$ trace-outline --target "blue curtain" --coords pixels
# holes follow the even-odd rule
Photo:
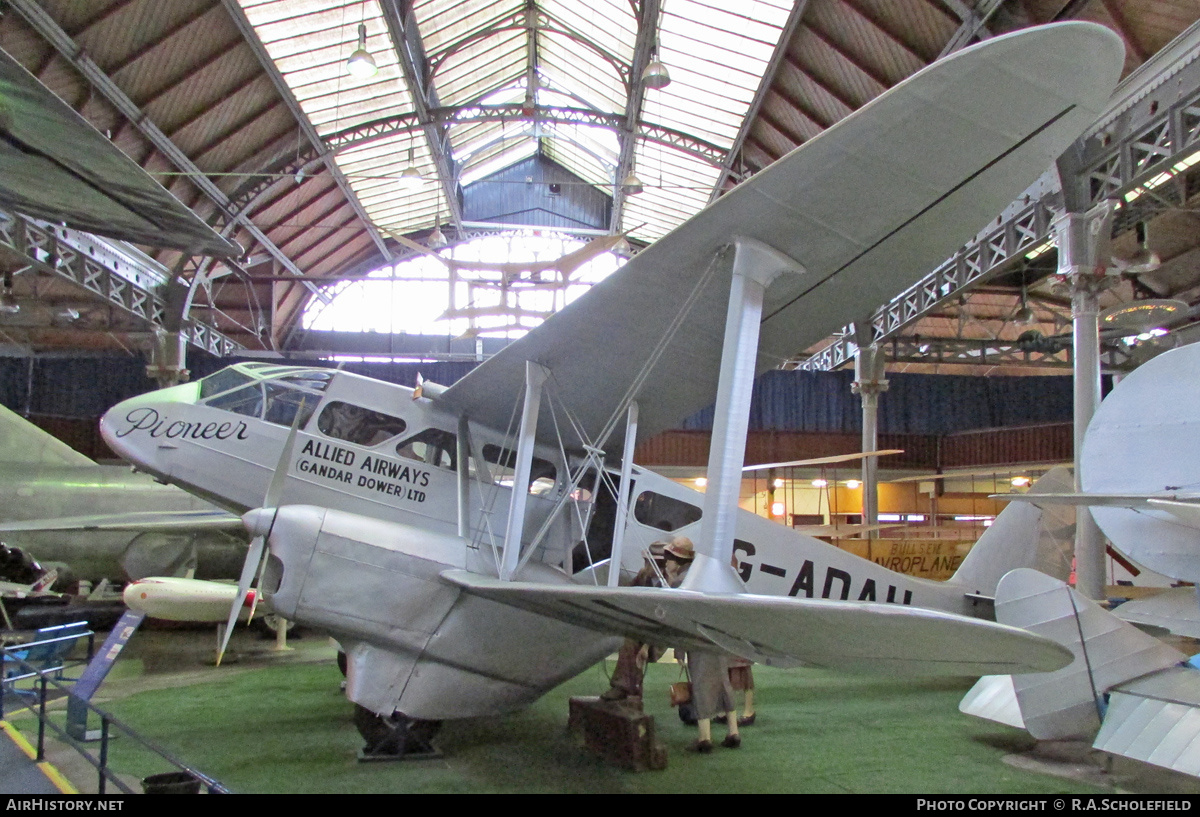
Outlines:
[[[1072,378],[1068,376],[1020,377],[889,374],[889,390],[880,396],[880,433],[946,434],[961,431],[1072,421]],[[0,402],[16,412],[78,418],[95,418],[120,400],[155,388],[145,373],[146,360],[138,357],[48,357],[44,358],[0,358]],[[755,381],[749,426],[754,430],[780,430],[857,433],[862,429],[860,397],[851,393],[852,371],[823,372],[770,371]],[[475,367],[470,361],[435,363],[347,363],[344,370],[411,387],[416,385],[416,375],[449,386]],[[200,379],[235,361],[194,353],[188,357],[193,379]],[[683,421],[680,428],[711,430],[713,411],[711,407]],[[288,361],[292,365],[328,366],[319,362]]]

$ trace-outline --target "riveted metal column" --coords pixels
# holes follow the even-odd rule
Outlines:
[[[764,293],[773,279],[785,272],[803,273],[803,266],[773,248],[752,239],[737,238],[733,243],[733,267],[711,445],[707,473],[708,483],[703,503],[703,515],[695,559],[683,584],[683,588],[721,592],[742,592],[744,587],[730,566],[746,444],[751,393],[754,377]]]
[[[1081,490],[1080,464],[1084,437],[1088,425],[1100,401],[1100,370],[1098,312],[1098,295],[1110,282],[1108,273],[1112,210],[1111,203],[1107,202],[1085,214],[1067,213],[1055,222],[1059,261],[1057,275],[1069,286],[1072,302],[1074,381],[1074,482],[1076,492]],[[1100,599],[1105,597],[1104,539],[1087,506],[1079,506],[1076,510],[1075,566],[1077,590],[1089,598]]]
[[[855,379],[852,385],[852,392],[860,395],[862,402],[862,453],[878,451],[878,413],[879,395],[888,389],[889,384],[885,376],[885,357],[877,344],[870,342],[871,325],[868,321],[859,322],[860,339],[855,361]],[[878,457],[864,457],[862,461],[862,522],[867,525],[878,524]],[[876,532],[870,531],[869,537],[874,538]]]

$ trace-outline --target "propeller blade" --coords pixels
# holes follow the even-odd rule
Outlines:
[[[257,536],[251,541],[239,580],[237,594],[234,599],[218,651],[216,665],[219,666],[226,650],[240,611],[244,603],[249,590],[250,584],[256,573],[266,545],[266,536]]]
[[[272,508],[278,507],[286,480],[296,436],[306,405],[306,400],[302,399],[298,407],[273,475],[261,507]]]
[[[265,496],[262,510],[270,514],[269,523],[262,530],[262,520],[258,519],[252,532],[256,534],[250,544],[239,581],[237,594],[234,599],[227,624],[218,652],[216,663],[219,667],[240,611],[246,600],[251,583],[257,573],[260,584],[265,563],[266,542],[274,523],[275,514],[282,495],[299,426],[304,417],[306,401],[301,399]],[[251,606],[251,619],[260,594],[256,593]],[[256,517],[263,516],[259,512]]]
[[[260,560],[257,575],[254,586],[261,589],[264,575],[268,560],[266,550]],[[252,597],[248,620],[252,621],[256,611],[257,605],[261,596],[261,592],[255,592]]]

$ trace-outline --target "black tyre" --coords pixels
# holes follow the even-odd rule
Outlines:
[[[399,712],[393,713],[391,717],[385,718],[355,703],[354,723],[365,742],[364,753],[370,755],[403,755],[411,753],[427,753],[433,751],[431,741],[440,728],[441,722],[435,721],[411,719]]]

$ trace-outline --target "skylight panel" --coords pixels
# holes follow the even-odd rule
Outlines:
[[[467,37],[474,35],[521,11],[524,7],[522,0],[510,0],[506,3],[493,0],[429,0],[414,3],[413,8],[427,53],[438,53]]]
[[[471,43],[439,62],[431,79],[442,105],[464,104],[510,82],[524,73],[526,62],[526,40],[522,31],[506,30]]]
[[[569,30],[578,32],[584,37],[590,40],[625,64],[629,64],[633,57],[633,45],[636,39],[637,24],[628,0],[591,0],[587,3],[581,3],[576,0],[543,0],[540,4],[546,14],[553,22],[560,23]]]
[[[541,42],[542,72],[553,86],[557,86],[585,100],[588,106],[603,111],[620,113],[624,111],[625,97],[624,84],[615,67],[593,51],[561,36],[546,35]]]

